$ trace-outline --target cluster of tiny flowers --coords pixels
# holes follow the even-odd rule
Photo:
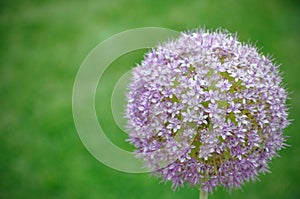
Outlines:
[[[146,165],[159,177],[166,181],[171,181],[174,189],[184,186],[185,183],[199,187],[206,191],[211,192],[216,186],[223,186],[228,189],[239,187],[247,181],[257,179],[259,173],[268,171],[268,163],[284,145],[283,129],[289,124],[286,102],[287,94],[281,83],[281,77],[277,66],[272,63],[270,59],[259,53],[255,47],[238,41],[236,36],[221,30],[214,32],[203,30],[197,30],[193,32],[182,33],[178,39],[169,41],[160,45],[146,54],[142,63],[133,68],[131,81],[128,86],[126,116],[128,120],[129,140],[136,148],[135,155],[145,161]]]

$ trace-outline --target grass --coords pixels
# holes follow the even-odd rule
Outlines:
[[[131,28],[153,26],[169,28],[180,31],[201,26],[214,29],[221,26],[232,32],[238,32],[242,42],[250,39],[260,47],[264,53],[273,53],[277,62],[282,64],[283,78],[291,92],[290,117],[296,121],[285,130],[290,147],[280,152],[281,157],[273,160],[271,166],[272,174],[261,175],[261,182],[251,182],[243,186],[243,191],[239,190],[226,193],[220,188],[210,198],[243,198],[247,199],[264,198],[280,198],[295,199],[300,197],[300,172],[298,168],[300,164],[300,135],[298,131],[300,127],[300,80],[299,76],[300,68],[298,58],[300,51],[300,3],[291,0],[283,1],[260,0],[238,1],[231,0],[175,1],[140,1],[136,0],[128,1],[123,0],[109,1],[28,1],[1,1],[0,8],[1,41],[0,46],[0,103],[1,107],[0,126],[0,198],[99,198],[103,199],[126,198],[164,198],[198,198],[197,188],[185,188],[177,192],[171,191],[169,184],[159,184],[159,179],[152,178],[147,174],[131,174],[115,171],[101,164],[90,155],[80,141],[73,122],[71,102],[72,88],[77,71],[86,55],[100,42],[112,35]],[[115,124],[110,113],[110,97],[114,84],[122,74],[141,60],[143,51],[137,51],[128,54],[115,61],[105,73],[97,91],[97,111],[99,120],[107,132],[115,132],[109,136],[115,144],[126,149],[131,149],[123,140],[127,137]]]

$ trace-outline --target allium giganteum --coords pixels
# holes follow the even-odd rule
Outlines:
[[[236,36],[224,31],[211,32],[202,29],[194,32],[181,33],[178,39],[169,41],[160,45],[146,54],[141,64],[133,68],[131,81],[128,87],[126,114],[128,120],[129,140],[136,148],[136,156],[145,161],[147,166],[164,181],[171,181],[173,188],[183,187],[185,183],[202,188],[204,191],[211,192],[216,186],[223,186],[228,189],[239,187],[247,181],[257,179],[259,173],[268,171],[268,163],[284,145],[283,129],[289,124],[286,101],[287,93],[283,86],[278,66],[273,64],[271,59],[263,55],[252,45],[239,42]]]

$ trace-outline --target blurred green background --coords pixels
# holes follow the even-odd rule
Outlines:
[[[243,186],[243,190],[235,190],[228,194],[221,187],[210,198],[242,198],[247,199],[266,198],[295,199],[300,198],[300,136],[299,132],[300,128],[300,66],[299,62],[300,46],[300,3],[296,0],[250,0],[246,1],[226,0],[205,0],[189,1],[159,0],[145,1],[140,0],[80,1],[63,0],[43,1],[0,1],[0,56],[0,104],[1,108],[0,125],[0,198],[6,199],[33,198],[71,198],[130,199],[143,198],[147,199],[160,198],[165,199],[198,198],[198,188],[185,188],[175,192],[170,189],[170,184],[159,184],[160,180],[151,177],[147,174],[131,174],[119,172],[105,166],[92,157],[84,147],[77,134],[72,117],[72,88],[75,77],[82,61],[97,44],[112,35],[131,28],[154,26],[169,28],[180,31],[201,26],[214,29],[221,26],[232,32],[238,32],[240,40],[256,42],[264,54],[271,53],[282,66],[284,81],[291,92],[290,109],[290,117],[295,120],[285,131],[285,135],[289,136],[288,143],[292,146],[280,152],[281,157],[273,160],[271,166],[272,174],[260,175],[261,182],[251,182]],[[112,117],[110,107],[110,96],[114,85],[120,76],[141,60],[145,49],[127,54],[114,62],[101,79],[97,93],[97,110],[99,121],[113,142],[122,148],[131,149],[124,141],[126,135],[116,125]]]

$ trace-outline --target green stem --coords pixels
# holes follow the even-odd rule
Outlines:
[[[208,192],[207,192],[202,189],[200,189],[199,199],[208,199]]]

